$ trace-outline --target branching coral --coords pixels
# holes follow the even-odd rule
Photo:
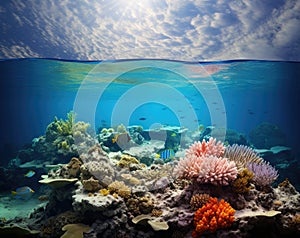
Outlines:
[[[204,139],[201,143],[200,141],[196,142],[193,143],[186,152],[186,157],[191,157],[195,156],[198,157],[211,155],[215,156],[220,157],[224,155],[225,148],[222,142],[220,141],[217,142],[215,138],[210,137],[209,141],[207,143]]]
[[[243,145],[241,145],[233,144],[233,145],[226,147],[224,157],[228,158],[230,160],[235,162],[238,169],[240,171],[246,168],[247,164],[251,162],[255,162],[255,163],[259,164],[263,162],[263,159],[251,148],[247,146]]]
[[[180,178],[186,179],[190,179],[197,178],[198,175],[201,169],[201,166],[203,161],[203,157],[198,157],[194,155],[195,156],[191,156],[183,158],[180,159],[177,165],[174,169],[174,176]]]
[[[224,153],[224,145],[220,142],[216,142],[216,139],[210,138],[208,142],[203,141],[201,142],[195,142],[186,152],[185,158],[180,159],[177,165],[174,170],[174,176],[181,178],[188,179],[192,179],[200,183],[211,183],[215,185],[228,185],[230,181],[234,180],[237,175],[237,168],[234,162],[222,157]]]
[[[198,237],[207,231],[212,233],[216,231],[218,229],[225,228],[231,226],[234,220],[234,216],[235,210],[231,207],[229,203],[225,202],[222,198],[219,202],[217,198],[210,198],[209,202],[207,203],[196,211],[194,215],[194,224],[196,228],[195,229],[192,234],[194,238]]]
[[[277,179],[278,175],[278,171],[267,162],[264,162],[259,164],[255,163],[248,163],[247,168],[254,173],[253,181],[257,186],[262,188],[263,187],[269,186]]]
[[[174,171],[174,175],[180,178],[183,178],[190,179],[198,177],[200,171],[201,171],[203,160],[205,156],[215,156],[219,157],[223,156],[225,148],[222,142],[218,141],[218,142],[213,138],[211,137],[207,143],[204,139],[202,142],[198,141],[199,142],[195,142],[186,150],[186,154],[185,157],[180,159],[177,166],[175,167]]]
[[[237,179],[233,181],[232,186],[233,190],[237,193],[245,193],[251,190],[251,185],[250,183],[253,177],[254,176],[252,172],[247,169],[242,170],[244,171],[239,172]]]
[[[226,158],[220,158],[213,156],[208,156],[210,157],[205,157],[201,166],[201,169],[199,173],[197,178],[197,182],[204,183],[210,183],[216,185],[228,185],[230,181],[236,179],[238,171],[236,166],[234,162],[230,161]]]

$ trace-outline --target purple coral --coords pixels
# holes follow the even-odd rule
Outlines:
[[[253,182],[257,185],[262,187],[269,186],[277,179],[278,175],[278,171],[267,162],[260,163],[260,164],[252,162],[253,163],[248,163],[247,167],[250,171],[254,173]]]

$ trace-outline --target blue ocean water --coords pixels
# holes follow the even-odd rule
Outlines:
[[[160,125],[174,125],[186,127],[192,130],[196,129],[199,125],[220,127],[235,130],[246,135],[264,121],[278,126],[284,133],[287,139],[286,146],[292,147],[295,155],[299,155],[298,137],[300,130],[298,113],[300,98],[300,62],[288,62],[244,60],[213,62],[186,62],[159,60],[130,60],[87,62],[67,61],[47,59],[14,59],[0,61],[1,85],[1,152],[3,160],[8,159],[16,150],[36,137],[44,134],[47,126],[55,116],[65,119],[67,112],[75,111],[78,120],[83,120],[90,123],[95,130],[99,128],[113,126],[122,123],[126,125],[141,125],[145,128],[151,128]]]

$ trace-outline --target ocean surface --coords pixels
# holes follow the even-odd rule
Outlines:
[[[13,59],[0,61],[1,85],[1,144],[2,164],[14,155],[15,151],[27,143],[31,143],[32,139],[44,134],[47,126],[55,116],[59,118],[66,118],[66,114],[71,111],[75,112],[77,120],[89,122],[96,133],[99,128],[114,126],[119,124],[130,125],[140,125],[146,128],[151,128],[161,125],[174,125],[188,128],[194,130],[200,125],[205,127],[211,126],[234,130],[247,136],[255,128],[262,123],[266,122],[277,126],[286,136],[286,146],[292,147],[294,154],[299,156],[299,127],[300,117],[298,113],[300,98],[300,62],[288,62],[245,60],[238,60],[214,62],[184,62],[161,60],[129,60],[89,62],[67,61],[48,59]]]

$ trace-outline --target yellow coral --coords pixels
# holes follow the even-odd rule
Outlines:
[[[86,180],[82,180],[82,184],[84,189],[89,192],[94,192],[98,190],[100,186],[99,183],[99,181],[95,179],[92,176],[90,179]]]
[[[114,129],[112,128],[108,128],[107,132],[112,133],[114,132]]]
[[[99,189],[99,193],[103,196],[107,196],[109,194],[109,190],[105,189],[101,189],[100,191]]]
[[[105,134],[109,131],[108,130],[107,128],[104,128],[101,130],[101,134]]]
[[[112,183],[108,185],[108,190],[112,193],[116,193],[123,198],[129,198],[131,195],[131,191],[129,187],[125,185],[125,184],[122,180],[121,182],[119,181],[116,181],[112,182]]]
[[[134,177],[130,174],[122,174],[121,176],[124,180],[125,182],[130,184],[133,185],[139,185],[141,182],[138,178]]]
[[[251,188],[251,184],[250,184],[252,177],[253,179],[254,174],[250,171],[248,169],[244,169],[238,174],[237,179],[232,182],[232,186],[233,190],[237,193],[244,193],[248,192]]]
[[[122,154],[120,161],[117,164],[118,166],[122,168],[127,167],[129,167],[131,163],[132,164],[139,164],[140,162],[134,157],[126,154]]]

